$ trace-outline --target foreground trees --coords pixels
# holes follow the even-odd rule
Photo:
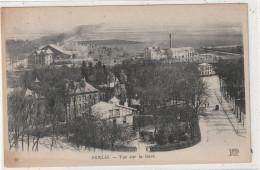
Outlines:
[[[45,128],[46,122],[45,108],[41,101],[40,97],[32,93],[27,94],[29,92],[20,89],[12,92],[8,95],[8,124],[9,140],[10,150],[14,147],[17,151],[19,146],[18,144],[20,141],[22,150],[25,148],[25,143],[27,143],[27,150],[30,151],[30,143],[32,143],[31,147],[32,151],[38,151],[39,140],[43,135],[43,129]]]
[[[123,146],[127,143],[131,143],[131,136],[127,131],[127,129],[123,126],[111,123],[106,120],[102,120],[98,115],[90,113],[86,113],[83,117],[78,118],[69,123],[69,141],[76,147],[74,148],[80,149],[81,145],[85,147],[85,149],[97,148],[104,149],[115,150],[115,148],[119,146]]]

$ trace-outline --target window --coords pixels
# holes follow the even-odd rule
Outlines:
[[[84,109],[88,108],[87,107],[87,104],[85,102],[84,104]]]
[[[126,117],[123,117],[123,123],[126,123]]]
[[[119,115],[120,111],[119,113],[119,109],[116,109],[115,112],[116,115]]]
[[[81,104],[79,104],[79,109],[81,109]]]
[[[113,125],[116,125],[116,119],[113,119]]]
[[[79,101],[81,101],[81,96],[79,96]]]

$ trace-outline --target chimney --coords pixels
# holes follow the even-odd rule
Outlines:
[[[171,34],[169,34],[169,43],[170,41],[169,45],[170,43],[170,48],[172,48],[172,45]]]

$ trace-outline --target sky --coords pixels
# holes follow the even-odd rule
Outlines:
[[[68,32],[81,25],[102,25],[102,28],[98,31],[110,33],[149,32],[153,33],[162,32],[170,32],[172,31],[178,34],[192,35],[209,34],[228,34],[241,35],[247,25],[247,6],[243,4],[220,4],[218,5],[164,5],[142,6],[117,6],[81,7],[45,7],[23,8],[7,8],[2,11],[2,23],[4,26],[3,32],[7,38],[36,38],[41,36],[50,34]]]

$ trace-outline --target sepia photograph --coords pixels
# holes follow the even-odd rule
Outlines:
[[[196,164],[229,163],[249,163],[251,159],[251,142],[249,96],[248,15],[247,4],[207,4],[202,5],[153,5],[117,6],[47,7],[1,8],[2,63],[4,139],[4,163],[6,167],[93,166]]]

